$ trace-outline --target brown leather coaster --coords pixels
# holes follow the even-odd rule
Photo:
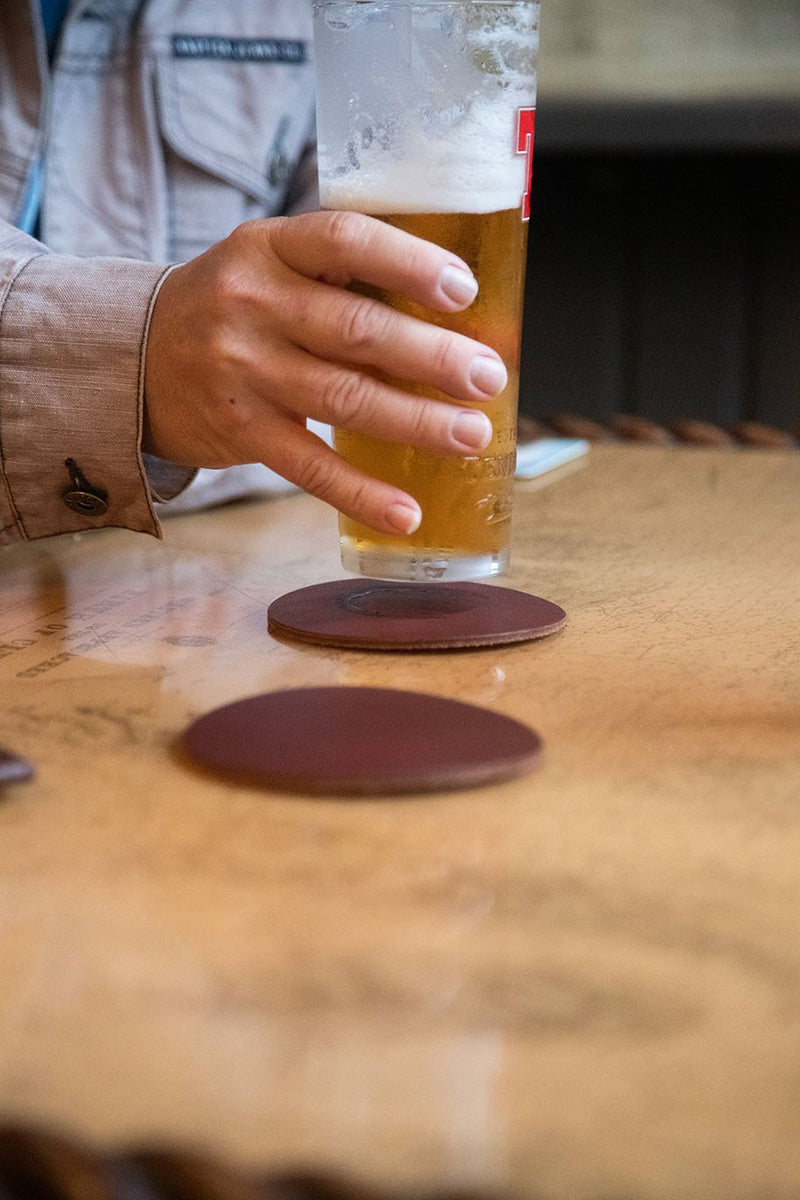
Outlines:
[[[279,597],[268,608],[268,629],[272,634],[315,644],[382,650],[433,650],[492,646],[541,638],[559,631],[567,621],[565,611],[547,600],[512,589],[476,583],[395,583],[369,579],[350,579],[309,586]]]
[[[542,750],[539,734],[512,718],[463,702],[430,695],[392,689],[350,687],[296,688],[253,696],[212,711],[194,722],[181,737],[182,746],[197,763],[217,773],[243,781],[296,792],[358,795],[404,793],[468,787],[517,776],[529,770]]]

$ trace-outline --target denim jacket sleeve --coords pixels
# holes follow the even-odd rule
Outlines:
[[[168,266],[119,258],[80,258],[50,253],[42,244],[0,220],[0,544],[110,526],[116,526],[161,536],[153,501],[170,496],[155,494],[140,451],[143,397],[143,366],[150,315]],[[191,479],[191,472],[159,464],[166,487],[175,493]]]

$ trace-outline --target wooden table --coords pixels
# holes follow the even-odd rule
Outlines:
[[[568,629],[540,644],[446,655],[346,653],[273,641],[265,629],[268,602],[295,587],[339,576],[334,516],[303,495],[169,520],[164,543],[118,531],[13,547],[0,558],[2,741],[36,762],[37,780],[8,790],[0,803],[0,1111],[3,1117],[61,1131],[101,1150],[149,1142],[200,1149],[245,1169],[316,1168],[400,1193],[466,1190],[529,1198],[789,1200],[800,1185],[800,454],[594,446],[586,465],[547,485],[519,484],[514,565],[504,583],[544,595],[568,609]],[[466,698],[534,725],[547,741],[542,767],[526,778],[489,788],[397,800],[314,800],[235,787],[191,773],[172,753],[172,742],[193,716],[256,691],[312,684],[386,685]]]

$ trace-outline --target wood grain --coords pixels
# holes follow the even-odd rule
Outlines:
[[[169,520],[163,543],[119,531],[13,547],[3,553],[0,580],[2,741],[36,764],[36,780],[6,789],[0,802],[0,1113],[68,1134],[105,1151],[132,1145],[184,1146],[257,1171],[322,1171],[401,1193],[463,1190],[513,1197],[743,1200],[796,1198],[800,1176],[800,871],[800,455],[771,452],[603,444],[556,482],[518,485],[514,566],[502,583],[553,599],[571,614],[560,637],[519,646],[436,655],[371,654],[276,642],[265,631],[268,603],[288,590],[339,576],[334,516],[304,496]],[[211,708],[267,689],[348,684],[397,687],[470,700],[533,725],[548,747],[535,775],[484,789],[394,800],[301,799],[228,785],[188,773],[172,747],[190,720]]]

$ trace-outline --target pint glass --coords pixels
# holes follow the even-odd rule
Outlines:
[[[339,519],[344,569],[380,578],[408,580],[465,579],[498,574],[508,565],[515,456],[521,325],[534,128],[539,4],[528,0],[314,0],[314,20],[321,206],[368,213],[450,250],[469,264],[479,283],[478,299],[463,313],[442,315],[395,295],[364,287],[359,289],[400,310],[481,341],[502,355],[510,379],[502,395],[480,406],[493,423],[493,438],[486,451],[475,457],[443,457],[347,431],[334,431],[335,448],[353,465],[410,493],[420,504],[423,516],[418,531],[409,537],[382,535],[344,516]],[[390,381],[409,392],[454,401],[441,393],[399,380]]]

